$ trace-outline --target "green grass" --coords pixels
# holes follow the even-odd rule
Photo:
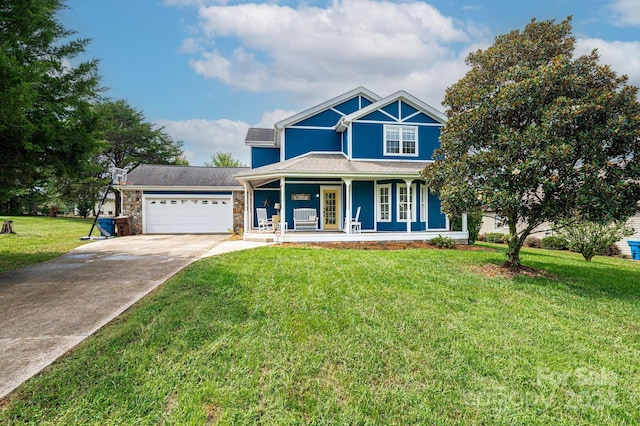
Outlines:
[[[18,216],[12,217],[0,216],[0,222],[4,220],[13,220],[14,234],[0,234],[0,272],[23,267],[55,258],[84,243],[78,238],[88,235],[93,219],[87,219],[63,217],[50,218],[46,217]],[[93,235],[100,235],[95,229]]]
[[[269,247],[206,259],[190,266],[121,317],[79,346],[74,352],[22,386],[0,412],[0,423],[13,424],[400,424],[637,424],[640,420],[640,263],[598,256],[589,264],[573,253],[523,249],[523,263],[545,271],[551,278],[519,276],[514,278],[488,277],[477,271],[484,264],[502,264],[505,249],[489,244],[498,251],[406,250],[393,252]]]

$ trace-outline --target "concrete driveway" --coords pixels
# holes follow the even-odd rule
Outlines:
[[[0,273],[0,399],[121,313],[184,267],[208,253],[216,254],[226,251],[216,247],[229,235],[141,235],[92,242],[77,248],[57,259],[18,270]],[[236,249],[247,248],[240,245]]]

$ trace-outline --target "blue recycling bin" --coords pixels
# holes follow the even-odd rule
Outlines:
[[[105,231],[110,235],[104,235],[103,233],[103,236],[114,236],[116,235],[115,228],[115,218],[106,217],[102,218],[98,218],[98,225]]]
[[[628,241],[631,251],[631,258],[635,260],[640,260],[640,241],[630,240]]]

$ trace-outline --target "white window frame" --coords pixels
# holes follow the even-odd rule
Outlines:
[[[421,212],[420,217],[420,221],[424,223],[427,223],[428,217],[427,211],[428,207],[428,198],[429,190],[427,186],[422,184],[420,193],[421,197],[420,204]]]
[[[392,210],[391,211],[392,203],[392,184],[381,184],[377,185],[376,196],[376,222],[391,222]],[[382,192],[383,188],[387,190],[387,203],[386,201],[387,206],[388,218],[382,218]]]
[[[407,218],[403,219],[401,217],[401,206],[406,203],[402,200],[402,192],[407,190],[407,186],[404,184],[397,184],[397,201],[396,205],[397,209],[397,222],[407,222]],[[416,212],[415,205],[416,185],[415,183],[410,186],[409,198],[408,203],[411,210],[411,222],[416,222]]]
[[[389,125],[385,125],[383,130],[384,134],[383,155],[386,156],[395,156],[416,157],[419,155],[418,148],[419,145],[418,140],[418,134],[419,134],[417,126],[407,126]],[[387,134],[389,129],[396,129],[399,135],[398,138],[398,152],[389,152],[388,149],[389,149],[388,145]],[[403,132],[406,130],[411,130],[414,135],[414,152],[405,152],[404,141],[405,143]]]

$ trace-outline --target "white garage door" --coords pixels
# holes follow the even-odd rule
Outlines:
[[[177,234],[182,233],[224,233],[233,228],[233,208],[231,196],[194,197],[186,194],[180,196],[156,198],[146,197],[145,202],[145,217],[146,221],[145,232],[150,234],[167,233]]]

